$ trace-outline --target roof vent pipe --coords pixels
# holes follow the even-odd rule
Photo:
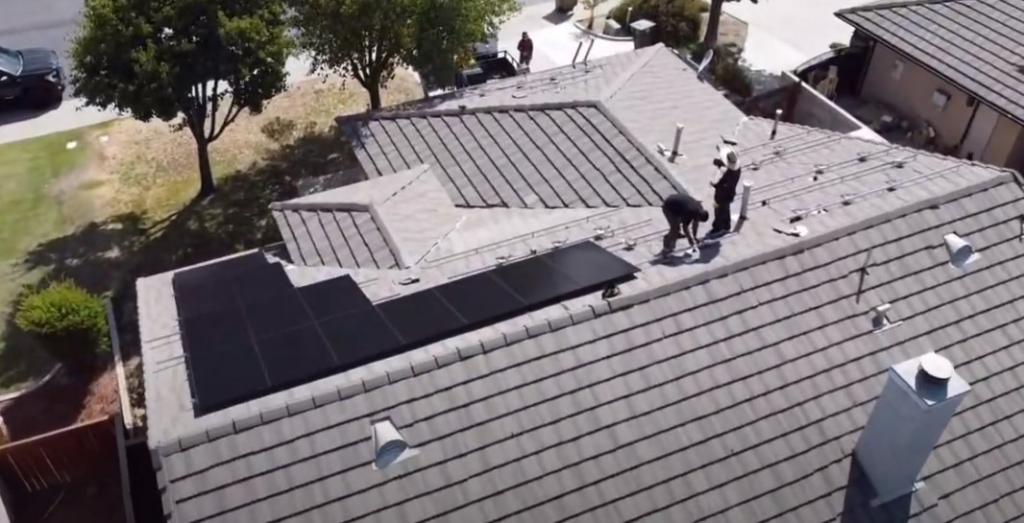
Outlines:
[[[741,209],[739,217],[740,220],[746,220],[748,217],[748,211],[753,185],[752,181],[743,181],[743,191],[741,201]]]
[[[894,365],[888,370],[886,383],[878,398],[854,451],[854,455],[869,479],[877,497],[870,504],[877,506],[915,491],[924,485],[916,480],[932,450],[960,404],[970,390],[970,385],[956,373],[951,361],[933,352]]]
[[[770,140],[774,140],[777,134],[778,127],[779,121],[783,112],[781,108],[777,108],[775,111],[775,116],[770,136]]]
[[[672,153],[672,159],[675,159],[679,154],[679,150],[682,134],[685,127],[682,123],[677,123],[675,135],[673,144]]]
[[[972,245],[954,233],[949,233],[944,236],[944,241],[950,260],[949,266],[962,270],[967,270],[968,266],[979,259],[981,255],[975,252]]]
[[[892,322],[888,316],[888,312],[891,308],[891,304],[885,303],[872,308],[872,325],[873,329],[876,333],[881,332],[900,325],[903,321]]]
[[[409,445],[401,435],[390,419],[383,419],[372,424],[371,432],[375,452],[374,459],[374,468],[379,469],[383,469],[405,457],[404,455],[411,450]]]

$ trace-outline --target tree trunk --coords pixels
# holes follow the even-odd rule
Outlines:
[[[723,6],[725,0],[711,0],[708,16],[707,26],[703,42],[708,49],[714,48],[717,44],[718,35],[720,22]]]
[[[202,198],[210,195],[215,192],[215,184],[212,172],[209,155],[209,142],[203,137],[196,137],[196,141],[198,157],[199,171],[201,184],[197,198]]]
[[[375,111],[381,108],[381,104],[380,87],[379,82],[368,82],[366,88],[369,93],[371,110]]]

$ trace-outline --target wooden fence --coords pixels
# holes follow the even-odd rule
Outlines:
[[[13,493],[20,492],[29,493],[72,483],[79,479],[89,477],[106,461],[117,459],[117,449],[115,419],[113,415],[9,444],[0,447],[0,479]]]

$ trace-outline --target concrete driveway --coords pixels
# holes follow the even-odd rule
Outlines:
[[[835,11],[867,3],[872,0],[761,0],[756,4],[745,0],[725,3],[725,11],[749,23],[746,46],[743,55],[753,68],[774,72],[793,69],[806,60],[827,51],[831,42],[848,43],[853,31],[851,27],[834,16]]]

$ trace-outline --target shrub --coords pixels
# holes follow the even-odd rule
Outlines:
[[[291,142],[297,129],[297,123],[293,120],[283,118],[279,116],[275,116],[261,126],[260,130],[267,138],[279,145]]]
[[[707,4],[702,0],[625,0],[610,12],[610,16],[625,28],[627,12],[629,8],[633,8],[630,22],[642,19],[648,19],[656,24],[654,29],[662,42],[671,47],[683,47],[691,45],[699,40],[702,14],[708,10]]]
[[[715,84],[729,92],[743,99],[749,98],[753,93],[753,86],[748,72],[741,62],[739,54],[733,45],[720,45],[715,47],[713,63],[710,73],[714,80]],[[706,48],[702,42],[692,46],[691,59],[698,64],[703,58]]]
[[[74,364],[90,363],[97,353],[109,351],[109,335],[104,304],[101,298],[86,291],[71,281],[55,281],[46,286],[28,290],[17,306],[15,322],[18,327],[40,340],[45,348],[59,361]]]

